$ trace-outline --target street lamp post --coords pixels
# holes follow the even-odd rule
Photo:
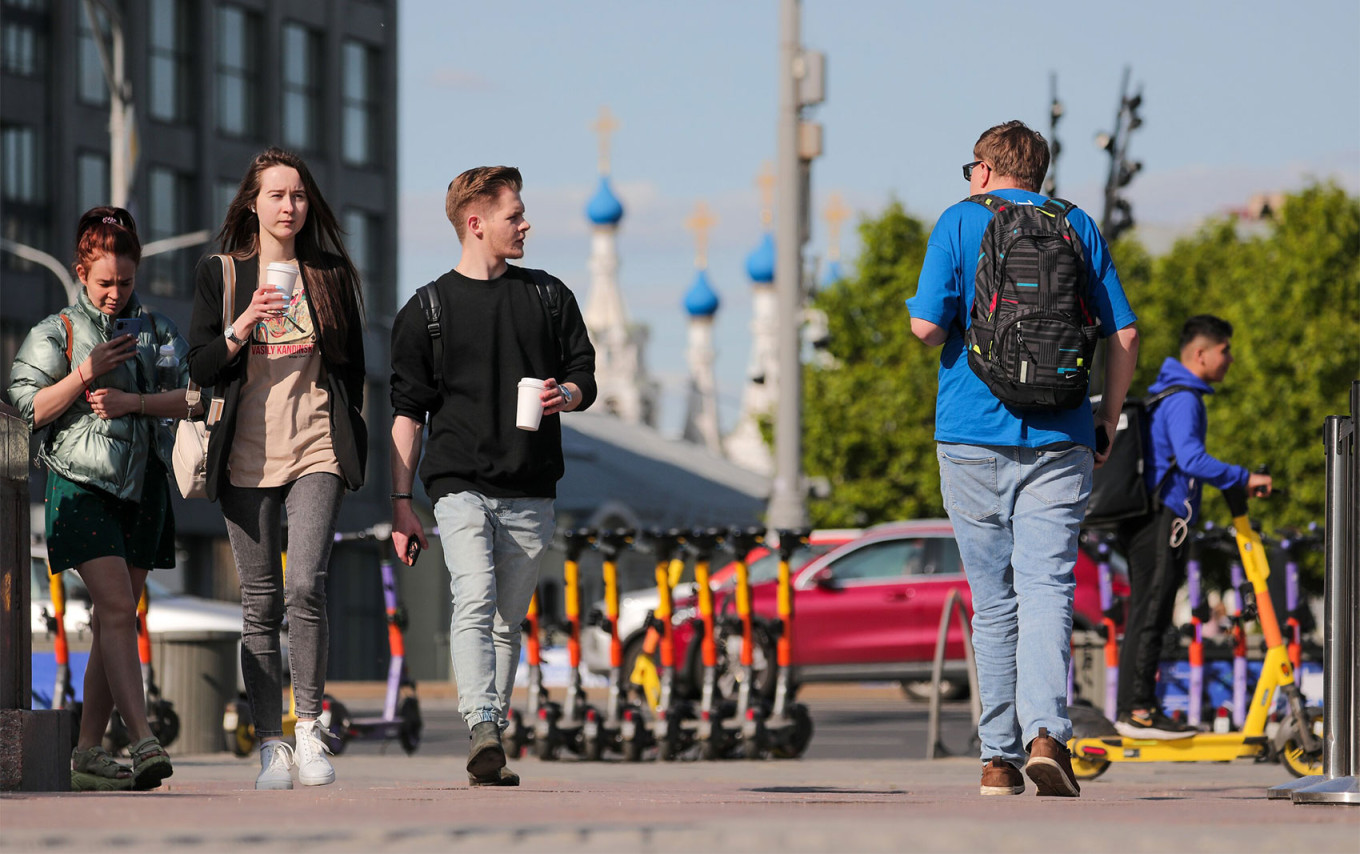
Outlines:
[[[802,383],[800,351],[804,295],[802,248],[808,237],[810,161],[821,153],[821,126],[801,121],[802,108],[823,101],[824,55],[804,50],[800,43],[801,0],[781,0],[779,17],[779,100],[777,126],[775,268],[778,388],[775,416],[775,473],[766,521],[770,528],[798,528],[807,524],[806,494],[801,461],[802,405]]]

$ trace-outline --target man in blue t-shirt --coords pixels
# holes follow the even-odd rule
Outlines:
[[[916,295],[907,301],[913,333],[929,346],[943,346],[938,377],[936,436],[944,503],[952,521],[972,595],[974,639],[982,714],[979,729],[984,764],[982,795],[1020,794],[1024,788],[1021,765],[1041,795],[1079,796],[1065,743],[1072,736],[1066,698],[1079,529],[1091,488],[1092,469],[1105,461],[1137,358],[1136,318],[1128,304],[1106,244],[1090,217],[1075,208],[1067,216],[1083,245],[1094,311],[1107,342],[1103,401],[1093,420],[1089,406],[1064,411],[1018,412],[1000,402],[970,368],[963,340],[973,299],[978,252],[993,211],[968,200],[946,209],[932,231]],[[1044,138],[1017,120],[987,129],[973,147],[973,161],[962,168],[972,195],[993,193],[1014,204],[1043,204],[1047,199],[1038,192],[1051,158]]]

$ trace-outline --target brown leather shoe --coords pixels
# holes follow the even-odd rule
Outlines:
[[[1024,778],[1019,770],[1001,757],[993,757],[984,768],[981,779],[980,793],[985,796],[1000,795],[1018,795],[1024,793]]]
[[[1041,728],[1029,748],[1030,757],[1024,769],[1026,774],[1035,783],[1038,796],[1079,797],[1080,789],[1071,766],[1070,754],[1064,745],[1048,735],[1046,728]]]
[[[473,787],[490,786],[520,786],[520,777],[507,767],[501,767],[498,771],[485,777],[479,777],[469,774],[469,785]]]

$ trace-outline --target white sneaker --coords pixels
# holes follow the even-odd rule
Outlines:
[[[261,771],[254,786],[258,790],[292,790],[293,784],[290,770],[293,763],[293,750],[287,743],[280,740],[272,740],[264,743],[261,747]]]
[[[307,786],[318,786],[333,783],[335,779],[335,772],[325,754],[330,751],[316,721],[299,721],[295,724],[296,760],[299,782]]]

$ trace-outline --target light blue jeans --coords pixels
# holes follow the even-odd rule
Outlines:
[[[983,761],[998,755],[1015,765],[1024,765],[1027,747],[1042,727],[1063,744],[1072,735],[1066,702],[1078,536],[1092,484],[1093,453],[1082,444],[1042,449],[940,443],[937,448],[945,507],[952,522],[972,595],[972,622],[981,706],[979,733]]]
[[[450,575],[453,612],[451,623],[451,657],[459,698],[459,711],[470,728],[483,721],[493,721],[504,727],[520,653],[521,628],[538,581],[540,561],[555,532],[553,500],[546,498],[497,499],[469,491],[441,497],[433,508]]]

